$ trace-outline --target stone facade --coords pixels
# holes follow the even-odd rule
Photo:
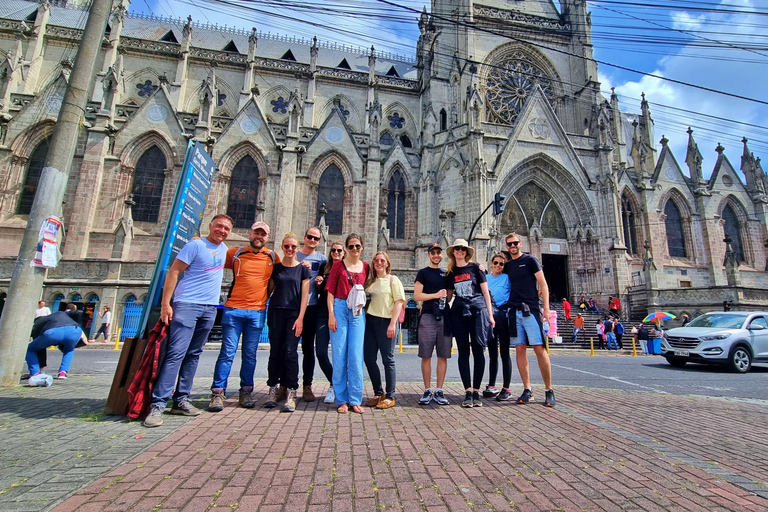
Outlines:
[[[554,296],[593,296],[602,304],[609,295],[620,295],[637,316],[654,307],[704,311],[731,299],[735,306],[768,307],[766,177],[745,141],[738,171],[718,146],[718,159],[709,179],[702,176],[701,157],[692,132],[682,168],[662,137],[658,150],[648,103],[643,99],[639,117],[621,113],[616,94],[607,99],[600,93],[585,1],[562,0],[559,12],[549,0],[490,0],[473,4],[433,0],[433,13],[422,13],[415,59],[336,45],[223,28],[181,20],[127,15],[125,5],[118,5],[111,19],[73,166],[63,210],[66,230],[61,267],[49,271],[43,298],[70,301],[73,294],[115,306],[118,319],[125,299],[142,301],[155,262],[189,139],[204,142],[218,165],[204,222],[218,212],[239,212],[243,227],[258,217],[271,225],[276,238],[286,231],[302,232],[321,218],[330,240],[354,231],[363,235],[371,256],[374,247],[387,251],[407,286],[411,286],[416,269],[426,264],[425,246],[469,236],[472,225],[497,192],[507,196],[504,214],[482,216],[471,239],[480,260],[503,246],[505,232],[519,231],[527,249],[541,259]],[[0,22],[0,238],[0,288],[6,287],[27,217],[24,208],[34,194],[34,168],[40,165],[39,149],[51,135],[84,22],[83,11],[43,2],[12,0]],[[228,244],[247,243],[247,228],[236,227]],[[723,242],[728,233],[732,250]]]

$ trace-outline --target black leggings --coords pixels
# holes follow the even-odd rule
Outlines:
[[[330,333],[328,325],[329,315],[327,307],[318,305],[317,318],[317,325],[315,337],[316,351],[317,361],[327,380],[332,386],[333,368],[329,356]]]
[[[510,339],[507,324],[507,319],[503,312],[498,312],[493,316],[496,322],[496,326],[493,331],[494,335],[489,341],[488,347],[489,357],[489,386],[495,386],[498,369],[498,365],[499,347],[500,349],[502,366],[503,388],[509,388],[511,380],[512,364],[510,353]]]
[[[458,355],[458,366],[463,385],[465,389],[471,388],[480,389],[482,382],[485,369],[485,363],[484,348],[476,341],[475,324],[475,320],[474,316],[464,317],[451,312],[451,326],[457,343]],[[470,350],[474,359],[474,377],[471,379],[469,362],[470,354]]]
[[[302,360],[303,376],[303,385],[308,387],[312,385],[315,366],[315,340],[317,325],[318,304],[317,305],[307,306],[304,317],[302,331],[301,341],[303,361]]]

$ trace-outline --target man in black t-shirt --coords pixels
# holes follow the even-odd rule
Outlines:
[[[447,301],[449,300],[445,272],[439,267],[442,257],[443,250],[437,242],[428,246],[429,266],[418,271],[414,284],[414,300],[423,301],[418,330],[419,356],[421,360],[421,368],[425,390],[419,402],[422,405],[427,405],[433,400],[440,405],[446,405],[450,402],[445,398],[442,388],[447,370],[447,359],[451,357],[452,337],[447,333],[446,318],[448,314]],[[431,365],[433,352],[437,352],[436,389],[432,392],[431,385]]]
[[[556,403],[553,390],[551,388],[551,365],[548,353],[545,348],[542,330],[542,319],[548,321],[550,313],[548,288],[541,265],[534,256],[522,252],[520,235],[511,233],[506,236],[506,245],[511,257],[504,267],[504,272],[510,279],[509,315],[510,325],[510,346],[515,346],[517,366],[524,386],[524,391],[517,400],[517,404],[526,404],[533,398],[526,349],[526,342],[533,347],[545,387],[545,406],[554,407]],[[543,312],[539,305],[539,289],[543,306]]]

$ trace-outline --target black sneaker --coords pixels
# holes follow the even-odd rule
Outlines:
[[[526,404],[530,402],[533,398],[532,390],[528,389],[524,389],[523,393],[518,397],[517,402],[519,404]]]
[[[422,405],[428,405],[434,398],[431,390],[427,389],[428,390],[425,390],[422,396],[419,400],[419,404]]]
[[[450,403],[449,402],[445,397],[442,389],[441,389],[434,391],[434,395],[433,400],[439,405],[447,405]]]
[[[483,404],[480,398],[480,394],[478,391],[474,391],[472,394],[473,403],[473,407],[481,407],[484,405]]]
[[[545,400],[544,405],[547,407],[554,407],[556,406],[556,402],[553,390],[547,390],[545,393]]]
[[[505,388],[501,390],[501,391],[496,397],[497,402],[498,401],[509,401],[511,397],[511,393],[509,389]]]
[[[461,405],[466,408],[472,408],[473,406],[473,396],[472,392],[468,391],[465,393],[465,397]]]
[[[488,385],[484,391],[483,392],[483,397],[488,398],[492,398],[496,396],[500,393],[500,390],[495,386]]]

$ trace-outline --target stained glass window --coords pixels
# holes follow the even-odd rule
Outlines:
[[[258,199],[258,167],[252,156],[246,155],[237,163],[232,172],[227,213],[234,221],[234,227],[239,228],[250,228],[256,217],[256,211]]]
[[[48,150],[49,144],[49,139],[45,139],[36,147],[28,161],[26,174],[17,210],[17,214],[27,215],[30,213],[36,193]]]
[[[740,225],[737,215],[729,203],[723,210],[722,217],[725,223],[724,230],[726,237],[730,237],[732,241],[731,245],[736,255],[737,261],[745,261]]]
[[[664,210],[666,217],[665,223],[669,255],[672,257],[687,258],[687,253],[685,243],[685,238],[683,228],[682,216],[678,207],[673,200],[669,199],[666,204]]]
[[[167,162],[162,152],[157,146],[153,146],[142,155],[136,166],[132,191],[134,197],[133,220],[143,222],[157,222],[160,210]]]
[[[405,187],[403,178],[399,170],[393,173],[388,185],[387,208],[388,217],[387,218],[387,227],[390,231],[391,238],[405,238]]]
[[[344,179],[342,173],[335,164],[331,164],[326,168],[319,181],[317,206],[318,204],[318,210],[316,224],[320,223],[320,207],[324,204],[326,209],[325,222],[329,229],[330,234],[338,235],[342,234],[344,197]]]
[[[496,65],[490,73],[487,80],[488,120],[492,122],[514,125],[520,112],[537,85],[541,87],[546,97],[552,102],[553,94],[551,79],[524,54],[519,53]]]
[[[411,139],[406,135],[404,134],[400,136],[400,140],[403,147],[407,148],[411,148],[412,144]]]
[[[393,145],[394,141],[390,133],[388,132],[383,132],[385,133],[381,135],[380,140],[380,145],[388,146]]]

